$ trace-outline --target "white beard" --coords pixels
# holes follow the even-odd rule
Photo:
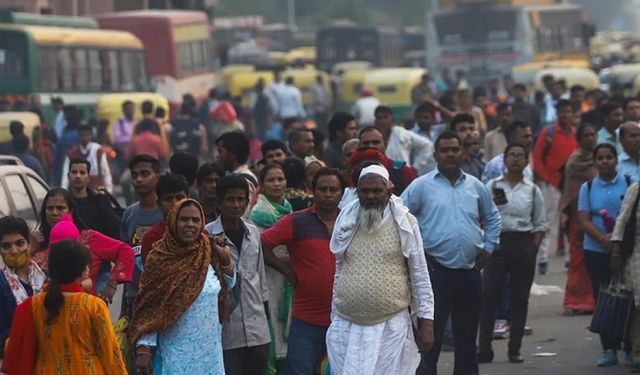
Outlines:
[[[380,208],[365,208],[361,206],[358,213],[358,227],[365,230],[369,233],[371,233],[378,228],[382,220],[382,217],[384,210]]]

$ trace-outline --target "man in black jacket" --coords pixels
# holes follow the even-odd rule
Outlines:
[[[120,220],[116,215],[106,194],[95,192],[88,188],[89,184],[89,176],[90,164],[87,160],[80,158],[75,158],[70,160],[69,165],[68,177],[69,183],[69,190],[75,202],[77,217],[81,219],[86,227],[100,232],[110,237],[118,239],[119,237]]]

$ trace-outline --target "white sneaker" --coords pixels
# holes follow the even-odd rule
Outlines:
[[[507,321],[505,320],[496,320],[494,327],[494,339],[504,339],[508,338],[509,332],[509,325]]]

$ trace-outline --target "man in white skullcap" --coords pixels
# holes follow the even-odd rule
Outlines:
[[[433,344],[434,299],[422,244],[422,238],[417,221],[397,196],[392,198],[388,171],[380,165],[372,165],[363,169],[358,180],[357,189],[358,198],[344,207],[337,218],[329,247],[336,257],[336,266],[331,317],[332,321],[327,333],[327,349],[332,375],[391,374],[414,374],[420,360],[419,351],[428,352]],[[413,299],[418,323],[417,336],[414,340],[409,306]]]

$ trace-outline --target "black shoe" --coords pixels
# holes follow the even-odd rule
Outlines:
[[[509,353],[508,356],[510,362],[513,363],[523,363],[524,361],[524,360],[523,356],[519,353]]]
[[[494,355],[493,351],[489,351],[485,352],[478,352],[477,355],[477,360],[479,364],[487,363],[491,363],[493,361]]]

